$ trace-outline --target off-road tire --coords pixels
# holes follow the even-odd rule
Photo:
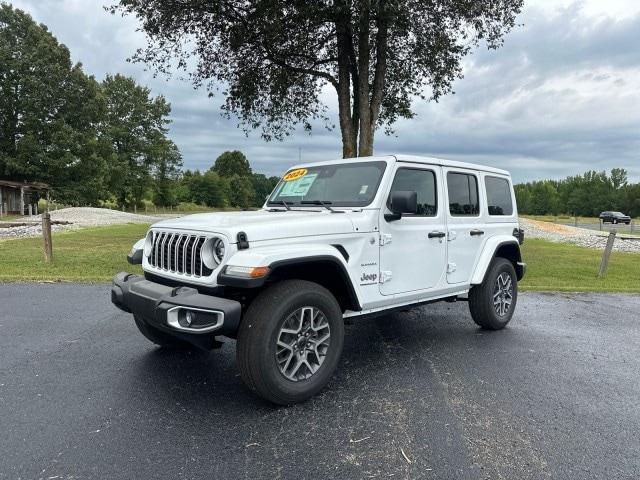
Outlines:
[[[344,341],[344,327],[341,308],[333,295],[325,288],[315,283],[301,280],[285,280],[266,289],[252,302],[242,320],[238,335],[236,352],[237,362],[242,380],[251,390],[270,402],[281,405],[289,405],[307,400],[319,392],[329,381],[339,361]],[[295,381],[286,378],[280,369],[276,360],[276,345],[284,322],[297,310],[305,307],[314,307],[322,311],[329,325],[330,331],[330,343],[323,362],[315,373],[307,379]]]
[[[508,324],[512,317],[517,303],[517,277],[515,269],[513,265],[509,260],[497,256],[493,261],[485,276],[482,284],[474,286],[469,293],[469,307],[471,315],[475,323],[484,329],[495,330],[499,330],[504,328]],[[504,273],[509,275],[513,289],[510,307],[503,316],[499,315],[494,307],[494,295],[499,276]]]
[[[192,348],[189,343],[176,338],[149,325],[142,319],[135,315],[134,316],[134,320],[137,327],[140,332],[145,337],[153,343],[161,347],[168,349],[188,349]]]

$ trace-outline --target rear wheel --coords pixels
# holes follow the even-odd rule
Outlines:
[[[286,405],[304,401],[316,394],[328,383],[338,363],[342,350],[344,335],[342,312],[334,296],[322,286],[311,282],[299,280],[286,280],[267,289],[252,302],[241,323],[237,344],[237,361],[242,379],[249,388],[267,400],[277,404]]]
[[[473,321],[484,329],[497,330],[504,328],[512,318],[517,301],[517,278],[514,266],[510,261],[504,258],[497,257],[493,261],[482,284],[473,287],[469,293],[469,306]]]
[[[187,349],[191,348],[191,344],[176,338],[151,326],[142,319],[136,315],[134,315],[134,320],[137,327],[142,334],[144,336],[153,343],[161,347],[169,349]]]

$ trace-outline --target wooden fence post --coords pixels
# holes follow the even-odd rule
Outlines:
[[[616,230],[611,230],[609,234],[601,262],[598,277],[601,278],[605,276],[607,272],[609,260],[613,247],[616,234]]]
[[[50,263],[52,260],[52,246],[51,225],[51,221],[49,212],[45,212],[42,216],[42,228],[44,245],[43,246],[44,257],[45,263]]]

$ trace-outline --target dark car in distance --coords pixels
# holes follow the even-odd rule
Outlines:
[[[610,211],[604,211],[606,212],[601,212],[599,216],[600,220],[604,223],[608,223],[617,224],[619,223],[630,224],[632,218],[620,212]]]

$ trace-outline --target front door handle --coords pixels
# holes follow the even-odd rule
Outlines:
[[[470,233],[471,236],[479,236],[484,234],[485,232],[481,230],[475,229],[473,230],[471,230]]]
[[[442,238],[446,236],[446,233],[441,231],[433,231],[428,234],[428,238]]]

